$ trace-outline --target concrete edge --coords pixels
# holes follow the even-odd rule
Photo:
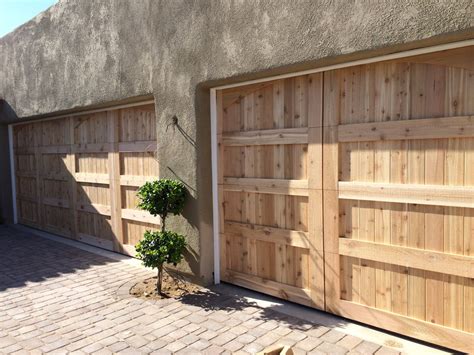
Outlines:
[[[259,307],[266,308],[270,308],[274,311],[290,316],[296,317],[311,323],[316,323],[341,332],[350,335],[405,353],[422,355],[423,354],[453,354],[435,345],[426,345],[422,343],[404,336],[392,333],[344,318],[322,311],[293,303],[236,286],[224,283],[214,287],[214,291],[218,291],[227,295],[234,295],[237,293],[250,302],[256,303]]]

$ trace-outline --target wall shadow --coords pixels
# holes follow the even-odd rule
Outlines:
[[[0,226],[0,252],[2,256],[0,259],[0,267],[2,271],[0,274],[0,292],[21,287],[30,286],[34,283],[44,282],[68,274],[72,274],[92,267],[114,263],[117,261],[54,241],[42,237],[36,236],[31,233],[22,231],[10,226]]]

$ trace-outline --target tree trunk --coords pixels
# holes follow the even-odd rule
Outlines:
[[[158,268],[157,283],[157,294],[162,295],[162,281],[163,271],[163,267],[161,264]]]
[[[164,215],[160,215],[161,219],[161,231],[164,232],[165,230],[165,223],[167,216],[167,214],[162,214]]]

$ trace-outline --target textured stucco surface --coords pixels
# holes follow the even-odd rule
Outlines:
[[[187,258],[192,271],[207,283],[212,277],[211,181],[209,101],[209,88],[213,85],[324,65],[337,62],[474,37],[474,6],[472,0],[448,1],[435,0],[371,1],[332,1],[296,0],[278,1],[228,0],[224,1],[148,0],[128,1],[122,0],[82,1],[65,0],[59,3],[12,33],[0,39],[0,94],[22,118],[37,116],[127,99],[132,97],[151,94],[155,98],[159,138],[158,154],[163,176],[180,178],[188,185],[193,197],[187,208],[186,223],[174,220],[176,228],[187,234],[195,255]],[[173,115],[178,116],[181,129],[190,137],[186,137],[177,129],[166,129]]]

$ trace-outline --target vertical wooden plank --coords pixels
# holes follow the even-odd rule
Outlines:
[[[408,312],[408,270],[406,267],[393,265],[392,270],[392,312],[398,313],[406,316]],[[407,183],[407,141],[395,141],[391,143],[391,151],[390,156],[391,168],[390,175],[391,183]],[[392,204],[393,208],[391,212],[391,244],[403,246],[407,246],[407,204]]]
[[[474,333],[474,279],[466,277],[464,287],[464,320],[463,329],[464,331]],[[464,209],[464,255],[474,256],[474,209]],[[464,175],[465,177],[464,182],[465,186],[474,186],[474,138],[469,138],[464,140],[464,150],[465,154]],[[474,79],[473,82],[473,89],[472,93],[474,93]]]
[[[325,293],[324,258],[323,211],[323,148],[322,126],[323,124],[323,73],[317,73],[307,76],[307,116],[308,136],[307,175],[309,192],[308,201],[308,229],[310,242],[309,257],[309,281],[312,301],[315,307],[321,309],[325,309],[324,291]]]
[[[426,272],[426,321],[438,324],[444,324],[444,305],[443,300],[444,288],[443,275],[431,272]],[[425,184],[444,184],[444,167],[446,147],[445,141],[441,140],[427,140],[423,142],[425,149],[425,166],[430,168],[425,170]],[[427,206],[425,216],[425,249],[430,250],[444,252],[444,208],[439,206]]]
[[[444,325],[458,329],[462,329],[463,325],[463,296],[464,282],[463,278],[446,274],[444,286]],[[464,219],[463,221],[464,209],[451,207],[445,207],[445,214],[444,225],[445,231],[444,236],[444,252],[454,254],[463,254],[464,250]],[[445,184],[453,186],[459,186],[464,184],[464,146],[461,139],[449,139],[447,148],[445,168]]]
[[[118,252],[123,252],[122,247],[124,241],[123,234],[123,230],[121,212],[121,199],[120,172],[120,154],[118,150],[119,122],[119,113],[118,109],[113,111],[107,111],[107,142],[110,143],[111,150],[108,154],[108,168],[110,183],[109,187],[110,189],[111,215],[111,219],[112,231],[114,235],[114,250]]]
[[[360,303],[364,304],[368,306],[374,307],[376,303],[376,291],[375,262],[367,260],[361,260],[360,271]],[[374,203],[369,201],[359,201],[359,239],[373,242],[375,239],[375,220]],[[374,182],[374,144],[370,142],[360,142],[359,163],[360,167],[359,181]]]
[[[290,124],[290,118],[287,109],[292,107],[292,102],[288,101],[293,99],[293,95],[291,83],[284,80],[278,80],[273,86],[273,128],[283,128]],[[287,249],[285,245],[280,244],[276,244],[274,249],[275,255],[275,273],[276,281],[286,283],[287,274],[287,270],[292,261],[287,254]],[[280,228],[285,228],[286,222],[286,197],[283,195],[273,195],[273,205],[267,205],[267,209],[273,207],[274,225]],[[271,176],[276,179],[285,179],[285,157],[284,152],[286,148],[282,145],[275,145],[273,148],[273,163]]]
[[[391,265],[383,263],[376,263],[376,307],[384,310],[391,311]],[[374,203],[374,214],[375,234],[374,241],[383,244],[391,244],[391,217],[390,204],[380,202]],[[387,146],[387,142],[376,142],[374,145],[374,182],[390,183],[390,151]]]
[[[42,160],[42,155],[39,149],[41,145],[42,131],[42,122],[32,124],[34,137],[34,150],[35,162],[36,184],[36,190],[37,214],[36,212],[38,225],[41,229],[45,227],[44,221],[45,219],[44,213],[45,213],[42,202],[43,200],[43,193]]]
[[[308,199],[309,199],[308,208],[308,228],[310,244],[309,253],[309,280],[311,293],[311,297],[314,307],[321,309],[325,308],[324,299],[324,291],[325,287],[324,282],[324,256],[323,233],[323,191],[310,189]]]
[[[409,269],[408,280],[408,316],[419,319],[425,320],[426,316],[426,292],[425,271],[417,269]],[[425,206],[408,205],[408,246],[414,248],[425,249]],[[408,182],[412,184],[423,184],[425,180],[425,158],[423,146],[420,141],[413,140],[408,142],[409,147],[408,154]]]
[[[323,187],[322,174],[323,160],[323,156],[322,127],[317,128],[308,128],[308,153],[307,158],[308,164],[307,173],[308,185],[309,189],[314,189],[321,190]]]
[[[68,126],[69,130],[68,135],[68,140],[70,152],[68,155],[68,161],[67,168],[69,175],[70,193],[70,197],[69,201],[70,205],[71,225],[71,233],[73,238],[76,239],[78,238],[78,225],[77,202],[77,183],[75,178],[76,168],[76,161],[74,148],[74,140],[75,134],[74,117],[68,117]]]
[[[325,306],[327,311],[333,312],[337,312],[339,305],[341,287],[340,286],[340,258],[338,254],[339,234],[339,217],[338,182],[339,150],[337,138],[337,126],[340,122],[341,92],[340,94],[339,71],[331,71],[323,73],[323,93],[324,97],[323,106],[323,179],[323,230],[324,252],[325,294]]]

